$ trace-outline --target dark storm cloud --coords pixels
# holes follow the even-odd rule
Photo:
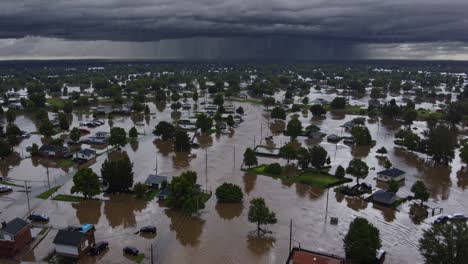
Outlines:
[[[21,38],[27,36],[36,36],[80,40],[149,41],[164,39],[196,37],[298,36],[303,38],[354,41],[367,43],[449,41],[468,41],[468,20],[466,16],[468,1],[461,0],[319,0],[193,0],[51,0],[1,0],[0,5],[0,38]]]

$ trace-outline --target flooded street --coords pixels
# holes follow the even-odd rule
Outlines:
[[[50,218],[50,225],[56,228],[74,224],[90,223],[96,226],[96,241],[107,240],[111,248],[97,257],[82,258],[78,263],[134,263],[133,259],[123,255],[122,248],[126,246],[135,246],[146,255],[145,263],[149,262],[151,244],[153,245],[155,263],[285,263],[289,252],[289,226],[291,218],[293,223],[293,245],[344,256],[343,239],[352,220],[357,216],[365,217],[380,230],[383,248],[387,252],[386,263],[423,263],[417,246],[423,229],[428,229],[433,219],[413,219],[409,214],[413,202],[407,202],[395,210],[369,203],[359,198],[345,197],[331,189],[320,189],[298,184],[290,184],[265,176],[249,174],[241,171],[243,155],[246,148],[265,143],[262,139],[274,135],[274,144],[279,147],[291,140],[277,132],[282,129],[282,124],[269,119],[262,106],[248,103],[233,103],[245,109],[244,122],[230,135],[202,135],[197,138],[200,148],[191,150],[197,157],[191,160],[187,154],[175,154],[171,149],[171,145],[156,139],[151,133],[157,123],[163,120],[172,121],[169,104],[164,108],[149,102],[151,112],[157,115],[146,118],[114,117],[112,125],[129,129],[134,125],[142,136],[137,143],[128,144],[124,149],[134,164],[134,182],[143,182],[149,174],[154,173],[157,158],[158,174],[170,177],[175,176],[186,170],[195,170],[198,174],[198,182],[202,187],[213,191],[224,182],[239,184],[245,193],[243,204],[217,204],[214,195],[206,204],[206,208],[197,216],[192,217],[165,207],[154,200],[150,202],[136,200],[128,195],[101,195],[99,200],[90,200],[77,203],[33,199],[38,206],[36,211],[47,214]],[[377,144],[372,148],[329,143],[324,140],[310,140],[299,136],[298,141],[305,146],[321,145],[328,151],[332,162],[332,173],[339,164],[345,167],[352,158],[364,159],[372,170],[364,181],[376,186],[375,173],[384,169],[375,151],[384,145],[389,152],[387,156],[394,166],[406,172],[406,182],[397,194],[403,198],[411,194],[410,189],[414,182],[421,179],[432,193],[428,205],[433,208],[440,207],[446,215],[454,212],[468,214],[464,203],[468,197],[468,172],[463,170],[457,152],[451,166],[434,166],[427,162],[425,155],[410,152],[394,146],[394,135],[402,126],[397,122],[384,120],[372,121],[368,120],[366,124]],[[20,160],[26,153],[25,148],[33,143],[41,143],[40,135],[32,135],[15,148],[19,155],[14,161],[0,163],[0,173],[4,177],[20,180],[31,180],[32,186],[47,186],[47,169],[52,187],[57,185],[64,175],[73,173],[75,168],[63,169],[49,162],[29,158]],[[278,223],[267,227],[273,234],[257,238],[255,225],[248,222],[247,217],[249,202],[253,197],[264,197],[267,204],[277,215]],[[299,112],[300,119],[304,127],[314,123],[326,134],[349,135],[340,125],[356,116],[328,112],[326,119],[315,119],[310,113],[306,116]],[[38,261],[46,257],[53,249],[52,241],[57,230],[53,229],[33,251],[23,257],[23,261]],[[31,133],[37,129],[29,116],[18,116],[16,123],[21,129]],[[11,203],[9,199],[25,199],[25,192],[15,192],[0,199],[0,208],[5,208]],[[141,226],[154,225],[158,228],[156,236],[142,236],[135,233]],[[107,155],[98,156],[90,167],[98,174]],[[70,127],[78,126],[80,121],[93,120],[92,116],[73,114],[73,122]],[[73,183],[68,179],[57,193],[69,194]],[[285,159],[259,158],[259,164],[276,162],[286,164]],[[106,119],[106,125],[91,129],[91,134],[98,131],[110,131],[109,123]],[[425,129],[425,122],[415,122],[413,126],[419,134]],[[7,208],[6,212],[26,213],[27,207]],[[309,96],[311,100],[321,97],[331,99],[322,95],[314,91]],[[338,225],[330,225],[330,217],[338,217]],[[364,104],[368,99],[360,99],[353,103]],[[184,111],[181,116],[187,117],[188,113]]]

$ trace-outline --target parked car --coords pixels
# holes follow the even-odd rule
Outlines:
[[[4,193],[11,192],[12,190],[12,188],[8,186],[2,186],[4,185],[0,186],[0,193]]]
[[[467,218],[465,215],[458,213],[453,214],[448,216],[449,220],[455,220],[466,221],[468,220],[468,216]]]
[[[73,157],[73,154],[70,152],[68,152],[64,154],[63,157],[63,158],[68,159]]]
[[[103,251],[107,249],[109,245],[107,241],[100,241],[93,246],[90,251],[90,255],[98,255]]]
[[[157,229],[156,228],[155,226],[147,226],[140,228],[140,231],[138,232],[143,233],[150,233],[155,234]]]
[[[438,218],[434,220],[434,224],[440,224],[445,223],[448,219],[449,221],[449,217],[444,215],[443,216],[439,216]]]
[[[123,252],[130,255],[137,256],[139,254],[139,250],[136,248],[131,246],[127,246],[123,248]]]
[[[47,222],[49,221],[49,217],[44,214],[33,214],[35,213],[31,214],[28,218],[29,220],[37,222]]]

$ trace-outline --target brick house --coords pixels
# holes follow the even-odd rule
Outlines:
[[[55,248],[56,254],[68,257],[77,258],[87,255],[92,246],[95,245],[95,237],[94,235],[95,229],[94,225],[90,224],[83,224],[82,226],[76,227],[71,226],[61,230],[59,230],[56,236],[53,241]]]
[[[13,257],[20,251],[29,244],[32,240],[30,224],[26,221],[20,218],[16,218],[7,223],[2,221],[2,227],[0,230],[0,257],[7,258]]]

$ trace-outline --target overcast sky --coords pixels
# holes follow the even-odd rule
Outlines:
[[[109,58],[234,59],[262,58],[295,59],[366,59],[371,58],[394,59],[435,59],[468,60],[468,0],[272,0],[90,0],[0,0],[0,59],[95,58]]]

